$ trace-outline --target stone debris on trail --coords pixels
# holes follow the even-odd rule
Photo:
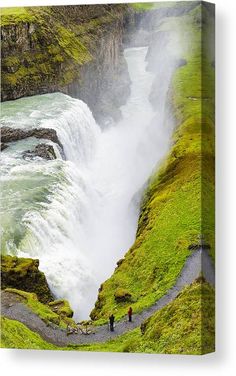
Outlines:
[[[180,275],[177,280],[175,285],[161,298],[153,305],[139,313],[133,315],[133,321],[129,323],[126,318],[115,323],[115,331],[110,333],[108,325],[94,327],[94,331],[90,335],[76,334],[72,334],[68,335],[67,331],[51,325],[46,325],[44,321],[30,310],[22,301],[12,294],[2,291],[1,296],[2,305],[1,314],[10,319],[17,320],[24,324],[33,331],[38,333],[44,340],[58,346],[66,346],[70,344],[85,344],[105,342],[140,326],[142,322],[169,303],[174,300],[184,287],[192,283],[202,274],[206,281],[214,287],[215,281],[215,276],[214,267],[211,259],[207,252],[203,249],[198,249],[187,259]]]

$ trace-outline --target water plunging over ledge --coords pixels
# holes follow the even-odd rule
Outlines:
[[[53,293],[58,297],[68,299],[75,312],[76,319],[86,319],[94,305],[100,284],[112,274],[117,262],[125,253],[135,240],[139,210],[139,202],[133,198],[139,194],[155,166],[168,148],[170,130],[165,129],[161,115],[158,122],[148,98],[153,80],[153,75],[145,70],[147,47],[125,49],[125,54],[131,79],[131,94],[126,104],[121,108],[123,117],[121,121],[102,131],[96,123],[87,105],[81,101],[59,93],[31,97],[3,103],[2,108],[2,120],[8,126],[29,128],[34,127],[54,128],[63,146],[67,161],[60,159],[47,161],[37,158],[30,160],[22,160],[22,152],[46,140],[27,139],[13,143],[2,154],[2,208],[4,215],[2,222],[3,234],[2,239],[3,247],[9,254],[40,259],[40,268],[45,274]],[[168,79],[164,88],[167,92],[169,82]],[[164,99],[167,94],[163,92]]]

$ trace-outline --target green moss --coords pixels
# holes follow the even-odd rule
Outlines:
[[[59,348],[43,340],[40,336],[29,329],[23,324],[15,320],[11,320],[5,317],[1,317],[1,348],[26,349],[36,349],[55,350]]]
[[[77,63],[82,64],[89,62],[92,58],[91,54],[89,53],[87,49],[76,36],[74,33],[64,27],[58,24],[57,28],[57,32],[56,37],[60,46],[61,46],[63,50],[66,54],[77,62]]]
[[[49,306],[45,304],[40,303],[37,298],[36,294],[23,291],[15,289],[8,288],[4,291],[11,294],[15,294],[23,298],[22,303],[26,304],[29,309],[37,315],[47,324],[53,324],[65,329],[69,323],[70,326],[76,326],[73,320],[65,315],[65,311],[68,314],[69,308],[65,302],[65,310],[59,311],[54,310]]]
[[[185,7],[186,5],[184,1],[163,1],[165,2],[159,1],[161,2],[154,2],[134,3],[130,3],[129,6],[133,8],[136,12],[144,12],[157,9],[166,8],[173,8],[177,7],[178,8]]]
[[[178,30],[183,46],[189,37],[191,41],[190,48],[183,50],[183,57],[188,63],[177,69],[172,80],[172,86],[170,95],[177,126],[173,136],[173,142],[169,153],[164,161],[151,178],[144,196],[139,219],[137,235],[135,243],[126,254],[124,260],[116,269],[113,275],[104,283],[91,317],[100,323],[105,322],[106,312],[113,311],[118,319],[126,314],[129,303],[119,303],[113,295],[118,288],[128,290],[132,297],[132,304],[134,311],[138,312],[151,305],[165,294],[175,283],[183,267],[186,258],[190,255],[189,246],[194,243],[200,245],[201,238],[210,245],[210,253],[214,258],[214,110],[214,69],[209,61],[199,53],[201,45],[201,30],[196,20],[196,9],[193,14],[168,20],[161,25],[161,30]],[[206,109],[202,112],[202,102],[206,103]],[[202,138],[204,133],[204,149]]]
[[[56,300],[52,302],[51,302],[48,304],[50,308],[53,312],[55,312],[59,315],[60,315],[71,318],[73,315],[73,311],[70,306],[69,302],[65,300]]]
[[[48,286],[47,281],[44,274],[39,270],[39,260],[35,259],[13,257],[9,255],[1,255],[1,288],[4,289],[8,287],[11,288],[21,289],[30,292],[36,293],[39,300],[43,303],[46,303],[54,299]]]
[[[9,67],[11,67],[17,65],[17,67],[20,63],[20,60],[15,56],[7,56],[7,57],[2,59],[2,65]]]
[[[142,12],[147,11],[156,7],[156,5],[159,5],[155,3],[151,3],[145,2],[147,3],[130,3],[129,5],[134,9],[137,11]]]
[[[1,20],[1,26],[3,26],[20,23],[21,22],[34,22],[35,18],[32,12],[31,13],[31,8],[19,7],[11,7],[9,8],[0,8]]]

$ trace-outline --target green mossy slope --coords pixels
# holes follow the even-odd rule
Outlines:
[[[201,53],[202,36],[201,29],[202,20],[207,33],[211,28],[211,16],[203,6],[198,6],[190,14],[175,18],[170,18],[160,26],[160,30],[178,30],[183,46],[188,46],[182,51],[182,56],[188,63],[177,69],[172,80],[171,99],[176,125],[171,150],[162,165],[151,178],[144,196],[139,221],[136,241],[119,264],[111,278],[102,284],[96,305],[90,316],[100,323],[104,321],[109,312],[114,312],[117,319],[125,315],[131,302],[135,313],[151,305],[168,291],[174,284],[188,256],[192,245],[200,245],[203,239],[210,247],[211,256],[214,256],[214,68],[210,59],[205,52]],[[115,299],[118,288],[126,291],[126,296],[131,296],[127,301]],[[203,111],[203,102],[206,104]],[[204,134],[204,146],[202,140]]]
[[[214,328],[215,313],[214,294],[214,289],[208,284],[200,280],[184,289],[175,300],[157,312],[150,318],[143,323],[141,327],[136,329],[121,336],[116,339],[103,344],[99,344],[79,346],[71,346],[75,349],[82,351],[140,352],[147,353],[184,354],[199,355],[215,351],[214,342],[215,335]]]
[[[31,331],[24,325],[16,321],[5,318],[1,318],[1,347],[9,348],[63,350],[95,351],[114,352],[133,352],[156,353],[181,354],[193,354],[198,355],[214,351],[214,317],[215,313],[214,300],[214,289],[206,283],[201,281],[197,281],[184,289],[175,300],[156,313],[149,319],[144,322],[141,327],[136,329],[121,336],[114,340],[102,344],[84,345],[73,345],[62,348],[53,345],[43,340],[38,334]]]
[[[23,324],[15,320],[11,320],[1,316],[1,341],[0,345],[2,348],[25,349],[30,349],[53,350],[57,350],[57,347],[43,340],[40,336],[29,329]]]

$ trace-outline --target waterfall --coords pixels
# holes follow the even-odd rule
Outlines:
[[[22,151],[44,140],[28,139],[14,143],[2,154],[2,184],[3,190],[2,205],[5,212],[2,224],[4,245],[8,253],[23,257],[40,258],[40,268],[45,274],[51,289],[56,297],[68,299],[78,319],[86,319],[94,304],[100,283],[110,276],[119,260],[133,243],[135,239],[139,209],[139,202],[133,198],[138,197],[153,169],[168,149],[170,130],[163,127],[163,119],[156,120],[156,115],[148,99],[154,77],[151,73],[146,71],[145,59],[147,47],[126,49],[125,54],[131,79],[131,94],[126,105],[121,108],[123,117],[121,121],[103,130],[97,125],[87,105],[83,102],[60,93],[41,95],[4,103],[2,107],[2,121],[9,126],[29,128],[34,127],[43,127],[55,129],[65,152],[66,160],[59,159],[48,161],[37,158],[30,160],[22,160]]]

